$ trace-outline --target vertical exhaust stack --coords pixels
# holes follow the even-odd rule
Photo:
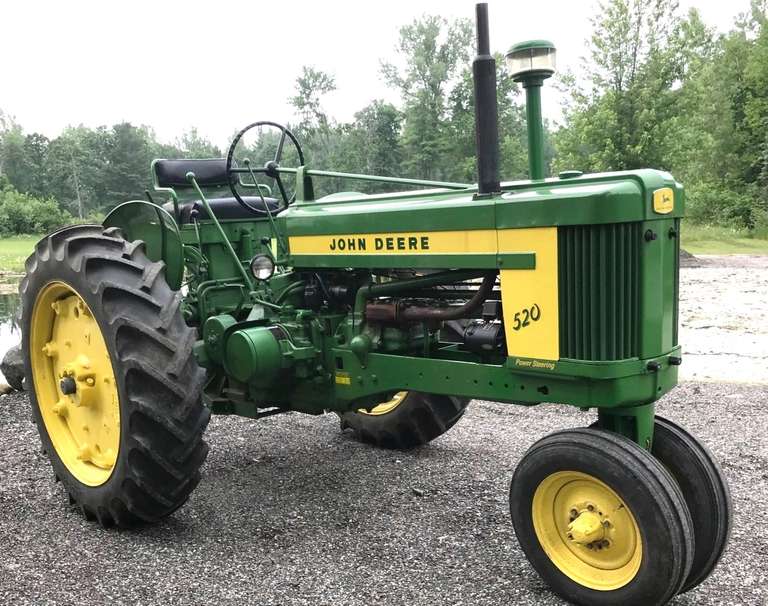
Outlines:
[[[496,85],[496,67],[495,60],[490,52],[488,14],[487,3],[477,3],[476,8],[476,21],[477,55],[472,64],[473,74],[475,110],[476,140],[478,179],[478,194],[491,194],[500,191],[498,128]]]

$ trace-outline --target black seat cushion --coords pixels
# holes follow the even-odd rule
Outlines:
[[[157,178],[157,182],[160,187],[183,188],[190,188],[192,184],[186,179],[187,172],[193,172],[198,183],[202,187],[221,187],[229,184],[226,168],[226,160],[222,157],[212,159],[199,159],[155,160],[154,167]]]
[[[225,197],[223,198],[208,198],[207,200],[216,217],[221,220],[252,219],[259,216],[242,207],[234,197]],[[200,200],[193,200],[180,203],[180,212],[179,223],[184,224],[191,222],[193,213],[196,213],[197,220],[205,220],[209,218],[205,208]],[[256,209],[266,211],[267,205],[271,213],[277,213],[280,204],[277,199],[269,197],[262,198],[257,196],[247,196],[242,199],[250,206]],[[174,211],[173,202],[167,202],[162,207],[173,215]]]

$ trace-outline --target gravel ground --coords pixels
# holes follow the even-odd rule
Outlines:
[[[683,345],[683,363],[680,370],[682,380],[720,380],[768,383],[768,269],[768,256],[742,255],[715,256],[701,255],[693,259],[694,266],[684,267],[680,273],[680,341]]]
[[[476,401],[456,428],[427,447],[404,454],[382,451],[358,444],[339,431],[335,415],[315,418],[295,413],[256,422],[235,418],[213,418],[208,434],[211,450],[202,482],[187,505],[163,523],[137,531],[105,531],[72,510],[41,452],[25,394],[0,397],[0,604],[257,604],[261,606],[313,605],[560,604],[531,569],[516,542],[507,510],[507,487],[517,461],[536,439],[555,429],[588,425],[594,416],[551,404],[532,409]],[[718,569],[702,586],[675,601],[680,605],[768,604],[768,545],[764,539],[768,521],[768,447],[763,410],[768,404],[768,256],[698,257],[681,272],[681,337],[685,355],[680,377],[689,380],[659,403],[660,413],[684,425],[711,447],[731,482],[736,515],[731,545]]]
[[[254,422],[237,418],[214,418],[208,433],[211,450],[202,482],[187,505],[163,523],[137,531],[104,530],[72,511],[40,450],[24,394],[0,397],[0,604],[256,604],[260,606],[294,605],[439,605],[560,604],[533,572],[516,543],[507,509],[507,491],[513,468],[528,446],[548,431],[590,424],[593,415],[550,404],[533,409],[482,402],[473,403],[464,419],[450,432],[428,446],[408,453],[392,453],[357,444],[339,431],[335,415],[314,418],[296,413]],[[684,425],[713,449],[732,485],[736,514],[731,546],[717,570],[702,586],[675,601],[679,605],[768,604],[768,547],[765,543],[768,464],[764,414],[768,401],[768,385],[685,383],[660,403],[659,412]]]

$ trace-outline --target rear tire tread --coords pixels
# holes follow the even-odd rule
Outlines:
[[[427,444],[452,428],[462,416],[469,402],[466,398],[416,392],[409,392],[408,396],[393,410],[383,415],[369,415],[357,412],[349,412],[341,415],[341,430],[349,429],[358,441],[389,449],[404,450],[415,448]]]
[[[110,350],[116,380],[120,386],[122,430],[128,434],[121,447],[113,474],[104,486],[108,486],[120,472],[119,486],[109,488],[113,494],[107,503],[100,503],[89,496],[89,487],[84,487],[65,471],[55,470],[58,475],[63,475],[70,499],[87,517],[94,517],[104,526],[128,527],[161,519],[182,505],[200,479],[199,470],[209,450],[202,437],[211,415],[199,397],[205,373],[192,359],[195,331],[186,325],[179,311],[180,296],[162,279],[164,264],[150,261],[145,255],[143,241],[128,242],[120,237],[120,231],[95,225],[82,225],[58,231],[41,241],[25,264],[27,275],[20,286],[25,317],[31,315],[34,297],[30,297],[30,285],[41,271],[58,276],[85,295],[87,289],[96,301],[95,307],[109,310],[110,319],[101,328]],[[141,469],[130,464],[131,453],[135,450],[152,463]],[[164,397],[146,397],[147,384],[157,385]],[[34,412],[42,436],[46,430],[38,413]],[[31,383],[30,353],[26,352],[28,379]],[[128,343],[126,356],[121,350],[120,343]],[[163,478],[161,482],[154,481],[152,472],[156,465],[155,476]],[[143,422],[136,424],[135,415],[141,415]],[[157,439],[168,434],[174,439]],[[61,274],[73,274],[69,280]],[[35,284],[35,293],[41,285]]]

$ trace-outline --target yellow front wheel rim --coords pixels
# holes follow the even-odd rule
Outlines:
[[[364,414],[375,416],[383,415],[391,412],[401,404],[405,399],[409,392],[407,391],[400,391],[393,395],[391,399],[376,406],[369,411],[364,409],[359,409],[357,412]]]
[[[97,486],[106,482],[112,474],[119,453],[120,423],[119,398],[111,359],[99,326],[81,295],[68,285],[61,282],[52,282],[45,286],[37,297],[32,313],[29,352],[36,398],[47,433],[58,456],[71,474],[84,485]]]
[[[642,558],[642,539],[634,516],[619,496],[601,480],[581,472],[563,471],[552,474],[543,480],[534,494],[532,506],[533,526],[539,542],[552,563],[565,575],[581,585],[595,590],[606,591],[619,589],[632,581],[638,573]]]

